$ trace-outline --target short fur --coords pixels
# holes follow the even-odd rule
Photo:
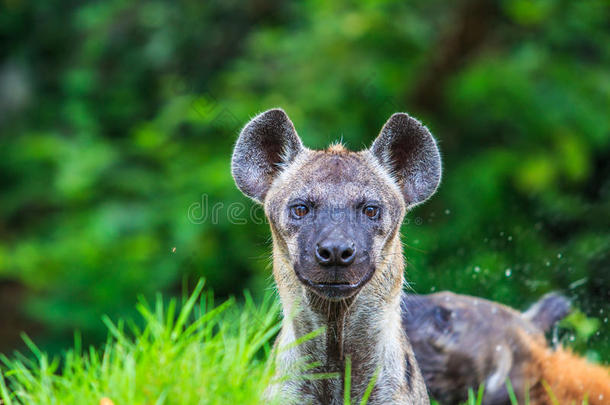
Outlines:
[[[358,404],[376,371],[379,375],[368,404],[429,404],[426,389],[411,347],[401,324],[401,307],[404,265],[399,230],[406,209],[429,198],[440,182],[440,157],[434,140],[425,127],[405,114],[396,114],[390,118],[370,150],[351,152],[338,143],[320,152],[303,147],[288,117],[280,110],[271,110],[254,118],[242,131],[235,148],[232,169],[238,187],[247,195],[262,203],[271,226],[273,241],[273,271],[285,317],[276,345],[278,351],[279,382],[270,389],[271,393],[289,397],[300,403],[342,404],[346,357],[350,358],[352,366],[351,384],[353,401]],[[328,233],[357,244],[358,256],[354,264],[343,268],[317,266],[311,259],[313,249],[318,249],[312,239]],[[312,372],[337,373],[342,377],[317,380],[303,380],[293,376],[304,359],[319,363]],[[349,282],[349,294],[334,298],[311,287],[317,283]],[[375,221],[362,220],[361,211],[351,209],[361,201],[374,200],[383,210]],[[291,217],[290,206],[297,199],[317,213],[311,220],[297,220]],[[356,216],[336,224],[324,216],[338,209]],[[321,328],[325,332],[294,347],[294,341]]]
[[[556,400],[559,404],[582,404],[585,399],[589,405],[604,405],[610,402],[610,370],[601,366],[593,364],[563,348],[552,350],[541,342],[524,335],[523,344],[527,346],[530,358],[525,367],[528,383],[531,388],[530,395],[532,405],[554,405]]]
[[[547,346],[544,335],[554,324],[569,313],[571,303],[564,297],[554,293],[546,295],[525,312],[521,313],[504,305],[478,298],[446,292],[422,296],[410,296],[404,300],[404,322],[431,395],[443,404],[458,404],[466,401],[469,387],[476,391],[481,384],[485,384],[484,405],[510,405],[510,399],[504,382],[509,378],[519,401],[523,404],[528,388],[532,405],[549,405],[553,403],[544,386],[544,380],[560,404],[569,404],[574,399],[579,405],[586,394],[590,405],[607,403],[610,387],[610,378],[606,369],[593,365],[564,349],[560,348],[554,351]]]

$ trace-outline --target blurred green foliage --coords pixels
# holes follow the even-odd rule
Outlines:
[[[424,121],[438,138],[444,159],[444,178],[437,197],[410,213],[403,229],[410,285],[418,294],[446,289],[489,298],[522,308],[550,290],[563,290],[587,316],[599,319],[599,329],[588,338],[587,346],[607,362],[610,354],[609,300],[610,266],[610,5],[606,0],[569,0],[351,1],[120,1],[88,2],[3,0],[0,15],[0,280],[24,291],[16,310],[42,334],[61,347],[77,328],[88,338],[104,337],[101,314],[117,315],[131,311],[137,295],[151,296],[155,291],[178,293],[183,282],[204,276],[217,295],[239,294],[244,287],[258,292],[270,286],[268,225],[250,219],[250,202],[237,191],[229,174],[231,148],[241,126],[256,113],[279,105],[288,112],[308,147],[322,147],[341,137],[353,150],[368,146],[390,113],[406,110]],[[236,211],[235,202],[248,208]]]

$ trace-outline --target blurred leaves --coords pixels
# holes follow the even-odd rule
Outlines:
[[[230,175],[230,154],[238,130],[257,112],[280,105],[287,110],[308,147],[323,147],[341,137],[353,150],[368,146],[389,114],[403,109],[422,119],[437,137],[443,154],[445,174],[438,196],[410,214],[403,228],[410,286],[422,293],[446,289],[488,297],[521,308],[549,290],[565,290],[591,318],[609,310],[610,260],[610,54],[610,4],[602,0],[517,0],[440,2],[369,1],[357,3],[276,1],[218,2],[106,1],[58,6],[57,2],[12,2],[0,14],[0,115],[0,193],[0,279],[17,280],[29,290],[23,314],[63,340],[77,327],[88,336],[104,336],[100,315],[129,312],[138,293],[150,296],[159,289],[177,294],[183,281],[204,276],[218,295],[235,294],[247,286],[258,292],[269,285],[270,244],[268,225],[248,220],[244,225],[229,222],[228,211],[235,201],[248,207],[238,218],[248,219],[251,203],[236,190]],[[588,344],[609,358],[610,331],[604,322]],[[218,207],[217,219],[200,211],[201,206]],[[200,214],[194,222],[187,217],[191,209]]]

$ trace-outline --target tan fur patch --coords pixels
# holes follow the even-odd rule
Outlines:
[[[522,336],[531,352],[532,359],[526,370],[531,379],[531,397],[533,405],[551,405],[555,403],[564,404],[581,404],[586,399],[588,404],[595,405],[609,404],[610,398],[610,370],[601,366],[593,364],[566,349],[560,348],[554,351],[549,348],[543,343],[530,339],[527,335]]]
[[[331,154],[347,154],[349,151],[345,148],[343,144],[339,142],[330,145],[325,151]]]

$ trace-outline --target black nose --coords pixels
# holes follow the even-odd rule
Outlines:
[[[332,266],[336,265],[343,266],[348,266],[353,263],[356,255],[356,250],[353,243],[326,240],[317,244],[316,246],[315,253],[316,259],[319,264],[325,266]]]

